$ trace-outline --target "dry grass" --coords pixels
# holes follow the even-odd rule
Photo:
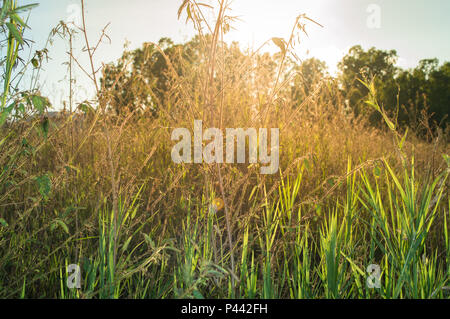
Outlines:
[[[431,184],[447,167],[441,155],[449,152],[447,141],[424,142],[410,134],[401,153],[408,160],[405,166],[393,133],[385,127],[375,128],[348,110],[335,79],[322,77],[316,79],[313,88],[300,105],[290,92],[291,76],[287,67],[289,51],[304,24],[301,16],[276,65],[272,65],[268,55],[257,52],[242,52],[235,46],[227,46],[220,41],[225,30],[227,1],[220,1],[218,20],[210,36],[199,35],[203,64],[191,66],[178,54],[175,62],[167,56],[169,87],[160,101],[157,118],[140,111],[115,114],[109,111],[112,91],[98,86],[98,95],[91,111],[68,114],[52,120],[47,140],[36,132],[41,120],[33,120],[2,129],[0,140],[9,135],[1,146],[0,165],[4,167],[12,162],[12,170],[1,178],[0,215],[9,225],[0,229],[0,296],[68,298],[109,297],[156,298],[179,297],[276,297],[289,298],[323,297],[444,297],[449,277],[448,260],[449,256],[448,237],[445,233],[448,221],[448,181],[436,186],[429,196],[443,193],[435,216],[426,241],[414,257],[415,262],[425,255],[436,264],[419,266],[435,273],[436,281],[425,280],[416,288],[402,282],[404,274],[395,267],[400,267],[405,249],[399,240],[399,256],[375,243],[386,237],[376,235],[382,224],[372,214],[370,195],[364,196],[370,183],[377,183],[381,205],[391,214],[400,213],[408,201],[399,199],[386,163],[398,174],[411,170],[414,157],[415,177],[412,188]],[[280,128],[280,173],[272,176],[260,175],[257,165],[175,165],[169,157],[173,143],[170,139],[173,128],[192,128],[195,119],[202,119],[205,127]],[[357,269],[364,269],[372,260],[382,264],[393,277],[385,280],[382,292],[378,293],[364,287],[364,278]],[[65,286],[65,266],[72,263],[83,264],[83,289],[70,291]],[[209,205],[216,196],[224,200],[225,208],[215,215],[209,214]],[[207,25],[194,1],[187,1],[191,8],[195,25]],[[337,240],[339,266],[330,262]],[[127,71],[125,67],[115,80],[121,86],[121,78]],[[38,179],[48,175],[49,189]],[[399,229],[391,229],[392,241],[396,240]],[[91,67],[92,78],[101,76]],[[89,50],[90,62],[97,57]],[[396,198],[398,206],[393,206],[391,196]],[[386,223],[396,224],[394,219],[387,218]],[[382,173],[371,174],[381,168]]]

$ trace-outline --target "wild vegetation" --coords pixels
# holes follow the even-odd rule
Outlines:
[[[199,35],[185,44],[174,45],[169,39],[144,44],[141,49],[125,53],[119,61],[95,70],[96,45],[88,42],[84,0],[82,4],[82,27],[74,30],[62,22],[49,35],[72,41],[76,38],[84,39],[89,65],[82,65],[70,51],[67,59],[70,93],[65,111],[52,118],[47,113],[53,106],[39,93],[36,82],[20,85],[22,75],[31,71],[36,78],[52,48],[36,51],[29,61],[19,60],[28,26],[20,17],[34,6],[19,7],[14,0],[3,0],[1,19],[3,86],[0,127],[0,298],[450,298],[449,181],[450,165],[448,137],[449,62],[439,66],[435,60],[424,61],[413,71],[395,69],[394,53],[353,47],[340,64],[340,76],[330,77],[323,62],[315,59],[299,61],[294,52],[309,24],[318,23],[300,14],[288,39],[268,39],[280,48],[275,56],[258,50],[243,50],[237,45],[222,42],[234,19],[228,15],[228,1],[220,0],[216,9],[191,0],[183,1],[178,15],[194,25]],[[280,171],[274,175],[259,175],[259,164],[174,164],[171,158],[173,128],[192,128],[195,119],[202,119],[204,127],[280,128]],[[88,74],[97,95],[92,100],[74,103],[72,73],[76,67]],[[74,263],[81,267],[81,288],[69,290],[67,267]],[[380,265],[379,288],[373,287],[378,276],[367,272],[369,265]],[[206,9],[216,12],[216,22],[204,19]]]

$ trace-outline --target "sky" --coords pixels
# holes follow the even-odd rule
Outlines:
[[[405,68],[412,68],[422,59],[435,57],[441,61],[450,61],[450,20],[447,16],[450,12],[450,0],[232,0],[229,15],[240,18],[232,25],[233,29],[225,36],[225,42],[238,41],[242,48],[256,48],[273,37],[288,38],[296,18],[300,14],[305,14],[322,25],[323,28],[308,22],[307,27],[308,36],[304,36],[301,43],[296,47],[297,54],[302,58],[314,56],[326,62],[332,75],[337,72],[337,63],[347,53],[349,48],[358,44],[367,49],[371,47],[386,50],[395,49],[399,55],[398,66]],[[96,52],[95,59],[96,67],[117,60],[122,54],[126,41],[131,49],[139,47],[145,42],[156,42],[162,37],[169,37],[177,43],[189,40],[195,33],[191,24],[185,24],[185,15],[178,21],[177,12],[183,0],[85,0],[87,25],[91,44],[96,43],[103,28],[110,22],[107,33],[111,41],[104,41]],[[25,37],[34,41],[33,50],[42,49],[45,45],[50,32],[61,20],[77,22],[81,8],[79,0],[19,0],[19,5],[39,2],[39,6],[32,10],[28,24],[31,28]],[[68,61],[68,42],[56,39],[49,48],[51,60],[45,64],[40,79],[42,93],[50,97],[53,104],[60,105],[63,100],[67,100],[68,88],[66,66],[62,64]],[[85,86],[81,70],[74,72],[80,80],[76,85],[77,93],[76,99],[80,102],[92,95],[92,86]],[[83,46],[81,40],[74,44],[78,50],[76,54],[82,64],[87,65],[85,54],[81,52]],[[217,7],[217,0],[200,0],[200,1]],[[272,44],[263,49],[270,52],[274,52],[278,49]],[[213,20],[214,14],[205,7],[205,14]]]

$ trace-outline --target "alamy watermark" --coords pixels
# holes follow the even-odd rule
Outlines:
[[[366,282],[368,288],[373,289],[375,288],[380,289],[381,287],[381,269],[379,265],[375,264],[372,264],[368,266],[366,270],[369,275],[367,278]]]
[[[248,138],[248,162],[251,164],[263,164],[260,168],[260,174],[274,174],[278,172],[279,168],[279,128],[274,128],[270,129],[270,148],[269,145],[269,132],[267,128],[260,128],[258,131],[254,128],[226,128],[225,133],[225,151],[226,149],[225,163],[229,164],[236,163],[246,163],[246,147]],[[217,163],[224,163],[224,135],[221,129],[215,128],[208,128],[203,133],[203,122],[195,119],[194,124],[193,149],[193,157],[192,154],[192,139],[191,132],[186,128],[178,128],[173,131],[171,137],[172,141],[179,141],[172,149],[171,156],[173,161],[178,164],[185,163],[194,163],[199,164],[204,162],[208,164]],[[210,142],[203,148],[203,142]]]

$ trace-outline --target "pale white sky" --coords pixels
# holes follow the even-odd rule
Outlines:
[[[400,57],[399,65],[403,67],[414,67],[420,59],[438,57],[441,61],[450,60],[450,42],[448,36],[450,29],[450,20],[447,15],[450,11],[450,1],[445,0],[276,0],[234,0],[231,5],[232,10],[229,14],[241,18],[233,25],[235,29],[225,36],[227,41],[238,40],[243,48],[250,47],[256,48],[272,37],[288,37],[296,17],[303,12],[325,27],[321,28],[311,23],[307,29],[309,35],[298,48],[299,57],[314,56],[326,62],[333,74],[336,70],[336,64],[352,45],[361,44],[365,49],[373,46],[384,50],[396,49]],[[122,53],[125,40],[130,41],[130,48],[136,48],[146,41],[157,41],[162,37],[170,37],[176,42],[186,41],[194,35],[193,26],[185,24],[185,19],[177,20],[177,11],[183,0],[86,0],[88,25],[91,43],[95,42],[101,30],[107,23],[111,23],[108,32],[112,42],[102,44],[96,55],[98,65],[116,60]],[[33,30],[27,36],[35,41],[35,49],[42,48],[51,29],[61,20],[66,20],[77,13],[77,7],[81,1],[73,0],[19,0],[20,4],[39,2],[40,6],[33,10],[29,24]],[[51,62],[46,65],[42,76],[44,93],[51,96],[52,101],[57,104],[67,96],[67,82],[62,82],[66,73],[62,63],[67,60],[67,43],[56,41],[50,49]],[[380,8],[380,28],[370,28],[367,22],[373,12],[366,11],[372,3]],[[83,99],[86,94],[79,83],[79,99]],[[217,0],[204,0],[203,2],[213,5],[217,5]],[[273,52],[277,49],[273,46],[266,49]],[[82,79],[81,72],[77,71],[78,76]]]

